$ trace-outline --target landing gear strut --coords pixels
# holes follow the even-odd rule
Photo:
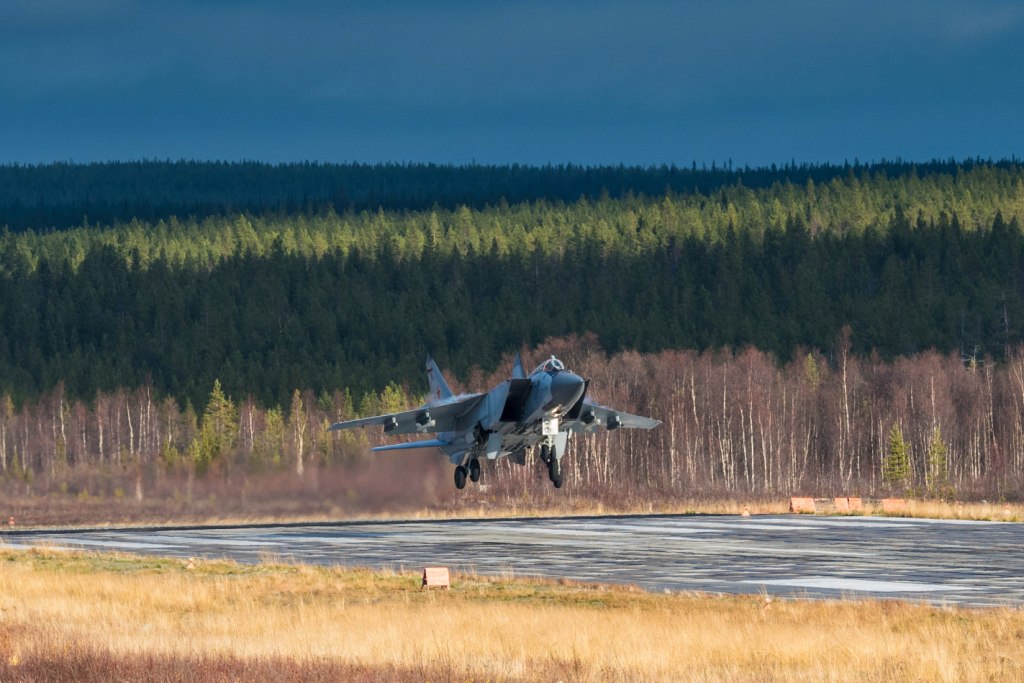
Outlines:
[[[460,465],[455,468],[454,477],[455,485],[457,489],[461,489],[465,488],[468,471],[464,466]]]
[[[471,481],[475,483],[479,482],[481,474],[481,466],[479,460],[476,458],[472,458],[469,463],[469,476]]]
[[[547,464],[548,464],[549,477],[555,488],[561,488],[564,482],[564,474],[562,470],[561,464],[554,446],[552,446],[548,454]],[[546,447],[542,447],[542,460],[544,457]]]

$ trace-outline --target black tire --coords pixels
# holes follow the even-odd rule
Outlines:
[[[564,477],[561,473],[555,478],[551,480],[555,488],[558,489],[562,488],[564,481]]]
[[[465,488],[467,476],[468,472],[466,468],[460,465],[455,468],[454,479],[456,488],[461,490]]]
[[[540,452],[539,456],[542,462],[546,465],[550,466],[550,462],[549,447],[546,445],[542,445],[540,448]]]
[[[549,479],[555,484],[556,488],[561,488],[562,470],[560,461],[557,457],[557,453],[554,447],[551,447],[548,465]]]
[[[473,457],[469,464],[469,474],[470,480],[474,483],[479,482],[481,475],[481,466],[479,460]]]

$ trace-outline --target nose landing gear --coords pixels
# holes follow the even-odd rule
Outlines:
[[[561,463],[554,445],[543,444],[540,448],[539,458],[547,465],[549,477],[555,488],[561,488],[564,482],[564,474],[562,468]]]
[[[555,488],[561,488],[564,482],[564,475],[561,464],[560,459],[557,458],[553,447],[550,459],[548,463],[549,477]]]

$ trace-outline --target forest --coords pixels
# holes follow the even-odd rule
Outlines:
[[[294,163],[272,165],[258,162],[128,161],[84,164],[62,163],[32,165],[0,164],[0,224],[13,231],[63,229],[89,223],[95,225],[191,217],[200,218],[237,213],[284,214],[324,210],[349,211],[455,209],[463,205],[472,208],[537,201],[572,202],[582,199],[621,198],[630,195],[711,194],[719,189],[737,186],[760,189],[779,183],[801,185],[811,182],[819,185],[851,176],[952,176],[979,168],[1017,171],[1018,160],[950,160],[919,163],[900,161],[871,163],[813,164],[734,168],[732,164],[701,166],[586,166],[567,164],[538,167],[520,165],[350,164]]]
[[[927,352],[889,361],[851,353],[848,329],[840,332],[833,361],[811,351],[780,364],[775,357],[753,348],[701,352],[668,350],[648,354],[626,351],[609,356],[593,336],[557,338],[523,352],[533,361],[554,354],[592,380],[594,400],[658,417],[664,425],[649,432],[619,431],[572,439],[567,455],[565,495],[625,505],[684,497],[891,494],[939,498],[1019,500],[1024,492],[1024,346],[1014,347],[1006,363],[963,363],[959,356]],[[371,455],[368,447],[384,443],[380,431],[327,433],[329,423],[361,414],[396,411],[422,402],[422,395],[394,385],[357,403],[345,392],[294,391],[287,406],[264,408],[250,396],[231,397],[215,382],[201,410],[157,395],[150,386],[98,393],[91,403],[68,398],[61,384],[35,402],[18,408],[9,399],[0,403],[0,470],[12,492],[28,490],[47,495],[67,494],[81,501],[218,496],[224,504],[244,507],[245,499],[282,495],[261,489],[261,479],[297,498],[311,495],[329,497],[356,507],[386,496],[403,503],[473,494],[453,491],[450,468],[441,456]],[[531,455],[525,468],[502,461],[483,470],[491,495],[522,500],[553,493],[542,463]],[[494,373],[474,372],[464,383],[452,376],[455,390],[483,390],[507,377],[512,358],[506,357]]]
[[[425,387],[420,368],[427,352],[463,387],[479,389],[503,375],[515,349],[538,357],[553,350],[593,379],[597,399],[654,415],[666,423],[649,435],[612,434],[572,447],[568,482],[593,495],[679,495],[692,491],[759,493],[904,490],[918,495],[1018,496],[1022,494],[1024,337],[1024,171],[1015,160],[737,169],[262,165],[161,162],[0,167],[0,330],[0,478],[31,492],[106,491],[175,492],[210,478],[287,472],[298,480],[366,459],[366,439],[324,434],[329,421],[417,404]],[[501,466],[490,474],[499,486],[531,474]]]

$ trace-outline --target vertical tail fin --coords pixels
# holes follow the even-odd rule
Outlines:
[[[435,401],[452,397],[453,393],[435,362],[428,356],[426,360],[426,370],[428,379],[430,395],[428,401]]]
[[[518,351],[516,352],[513,364],[511,377],[515,379],[523,379],[527,377],[523,366],[522,359]]]

